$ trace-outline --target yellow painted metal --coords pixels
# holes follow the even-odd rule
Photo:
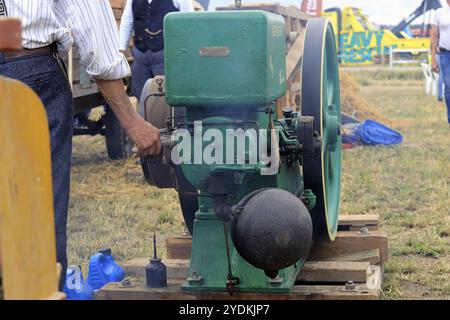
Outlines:
[[[4,293],[4,299],[46,299],[53,296],[57,291],[57,276],[55,238],[52,194],[49,129],[46,114],[41,102],[35,93],[20,82],[0,77],[0,136],[1,140],[0,153],[0,259]]]
[[[388,55],[390,48],[406,50],[425,49],[430,49],[430,38],[410,38],[412,37],[399,38],[389,30],[385,29],[379,29],[370,22],[368,17],[364,15],[360,9],[350,7],[342,8],[341,15],[341,28],[339,28],[339,15],[334,11],[328,12],[324,12],[323,15],[328,17],[331,21],[336,34],[336,38],[339,39],[339,46],[341,61],[342,65],[369,65],[373,64],[375,56]],[[339,29],[341,29],[339,35],[337,34]]]

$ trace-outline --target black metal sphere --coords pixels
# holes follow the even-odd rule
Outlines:
[[[309,212],[301,200],[289,192],[279,189],[265,189],[252,195],[241,203],[243,207],[239,215],[233,222],[231,233],[234,245],[241,256],[252,265],[271,274],[276,274],[278,271],[293,265],[300,260],[308,257],[312,245],[313,229],[312,221]]]

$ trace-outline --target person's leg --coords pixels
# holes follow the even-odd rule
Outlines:
[[[67,266],[67,255],[66,251],[67,243],[66,227],[70,187],[70,177],[73,123],[73,100],[69,84],[65,75],[52,54],[43,56],[23,59],[8,62],[0,65],[0,74],[12,78],[22,81],[34,90],[40,98],[44,105],[46,110],[49,124],[51,143],[52,174],[56,240],[57,259],[63,268],[60,284],[60,291],[63,288]]]
[[[158,52],[153,52],[151,57],[151,61],[152,65],[151,66],[153,75],[156,76],[161,75],[165,75],[164,53],[164,50],[162,50]]]
[[[445,97],[447,109],[447,119],[449,124],[450,122],[450,53],[441,53],[440,56],[441,71],[444,83],[445,88],[444,93],[445,91]]]
[[[139,100],[140,100],[143,89],[147,80],[153,77],[152,71],[151,64],[148,57],[149,55],[149,50],[145,53],[141,52],[137,48],[133,48],[133,52],[134,60],[132,66],[132,80],[131,78],[133,95]]]
[[[439,101],[442,101],[444,97],[444,85],[442,73],[439,73],[438,82],[438,93],[437,97]],[[441,66],[440,61],[440,55],[437,55],[436,58],[437,63],[439,67]]]

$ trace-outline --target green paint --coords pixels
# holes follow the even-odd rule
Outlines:
[[[308,189],[304,191],[302,195],[302,198],[305,199],[304,202],[308,210],[310,211],[315,207],[317,200],[317,196],[309,189]]]
[[[232,105],[239,104],[240,106],[269,105],[286,91],[285,58],[285,51],[279,49],[285,47],[284,19],[280,16],[262,11],[243,11],[188,13],[173,13],[166,16],[164,29],[165,39],[166,83],[166,94],[167,102],[173,106],[203,106]]]
[[[191,282],[187,281],[182,285],[183,290],[190,291],[226,291],[226,283],[228,270],[225,244],[224,223],[216,218],[214,212],[210,211],[207,213],[197,213],[197,218],[194,225],[194,232],[191,261],[189,271],[189,275],[196,274],[201,278],[201,282]],[[299,261],[296,265],[280,271],[281,282],[271,282],[262,270],[257,269],[246,262],[235,249],[229,236],[228,236],[231,252],[231,259],[233,275],[239,278],[240,284],[234,288],[234,292],[259,292],[286,293],[291,291],[295,283],[296,278],[305,261]]]
[[[203,135],[207,129],[213,129],[225,138],[229,129],[268,129],[271,124],[267,110],[273,108],[273,102],[285,94],[285,45],[284,22],[283,17],[261,11],[235,11],[231,12],[177,13],[168,15],[165,22],[166,60],[166,88],[168,104],[186,107],[185,127],[193,137]],[[199,208],[195,220],[189,280],[182,287],[188,291],[225,291],[228,271],[224,225],[214,214],[214,203],[209,184],[211,179],[219,175],[230,174],[232,182],[227,194],[228,204],[234,205],[251,192],[265,188],[280,188],[308,201],[309,210],[313,208],[317,199],[311,191],[304,189],[301,162],[301,144],[295,136],[296,120],[299,115],[295,112],[293,118],[274,122],[279,138],[281,166],[277,175],[263,176],[260,171],[267,165],[259,159],[254,163],[239,163],[235,157],[238,146],[234,144],[233,162],[204,163],[205,155],[215,159],[226,158],[227,140],[220,141],[220,146],[214,146],[212,139],[190,139],[186,149],[194,150],[186,156],[190,160],[180,165],[184,175],[199,191]],[[297,276],[305,261],[299,261],[294,265],[279,272],[280,281],[271,281],[263,271],[252,266],[241,257],[233,245],[227,225],[226,230],[228,236],[233,276],[239,278],[240,283],[233,290],[239,292],[263,292],[284,293],[292,290]],[[325,145],[340,152],[340,138],[337,132],[340,123],[339,102],[332,99],[331,91],[340,89],[333,83],[325,81],[323,97],[329,107],[324,110]],[[248,158],[259,141],[250,137],[245,144],[244,151]],[[337,179],[335,169],[327,173],[333,179]],[[192,124],[202,120],[202,127],[196,127]],[[330,74],[334,77],[336,69],[332,69]],[[213,180],[219,184],[225,180]],[[279,219],[284,219],[281,211]]]

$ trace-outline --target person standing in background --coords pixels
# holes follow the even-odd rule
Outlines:
[[[125,7],[122,17],[119,31],[120,37],[120,50],[125,51],[128,49],[130,40],[134,30],[134,45],[132,52],[134,59],[132,67],[132,87],[133,93],[139,100],[145,84],[147,80],[156,76],[165,74],[164,57],[164,43],[163,22],[166,15],[172,12],[193,12],[194,8],[192,0],[128,0]]]
[[[437,10],[432,22],[431,37],[431,42],[432,68],[434,72],[442,73],[445,89],[444,95],[447,108],[447,120],[450,125],[450,7],[442,7]],[[447,1],[450,6],[450,0],[447,0]],[[438,62],[439,57],[440,67]]]

